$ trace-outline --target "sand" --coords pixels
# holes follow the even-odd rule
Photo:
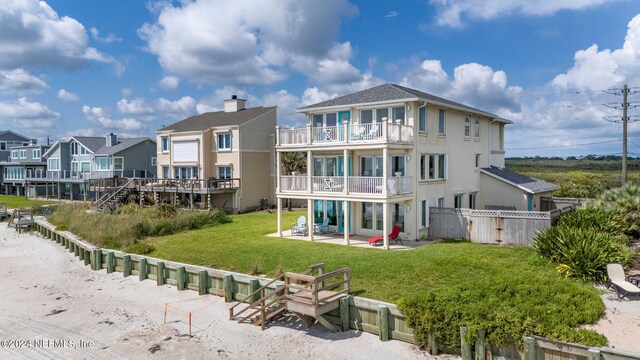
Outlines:
[[[125,359],[134,358],[175,359],[425,359],[431,357],[413,345],[397,341],[380,342],[376,335],[354,331],[332,334],[316,324],[310,328],[294,318],[283,318],[262,331],[259,327],[228,320],[228,304],[215,295],[201,298],[194,291],[179,291],[171,285],[157,286],[153,280],[140,281],[134,275],[124,279],[121,273],[107,274],[105,270],[93,271],[62,247],[48,240],[32,235],[19,234],[1,223],[0,228],[0,345],[0,359]],[[163,324],[163,304],[189,299],[175,306],[192,310],[210,305],[193,313],[192,336],[188,336],[187,314],[174,311],[168,313],[167,324]]]
[[[625,299],[623,300],[618,299],[614,291],[599,287],[603,292],[602,298],[605,305],[605,316],[595,325],[586,326],[586,328],[595,330],[607,337],[609,341],[609,347],[621,350],[635,352],[640,354],[640,298]]]

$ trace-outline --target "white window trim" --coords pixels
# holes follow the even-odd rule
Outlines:
[[[420,200],[419,205],[419,210],[417,211],[418,215],[418,221],[419,229],[428,229],[430,224],[429,225],[430,215],[430,207],[429,200],[425,198]],[[425,212],[423,213],[423,209],[422,205],[424,201],[426,203],[425,208]],[[424,225],[423,227],[423,223],[424,221]]]
[[[105,169],[102,169],[98,167],[99,164],[98,159],[111,159],[110,157],[96,157],[95,160],[95,170],[98,171],[112,171],[113,167],[113,161],[111,160],[109,166],[110,164],[109,168]]]
[[[81,161],[80,164],[79,171],[83,173],[90,172],[91,170],[91,162],[89,161]],[[83,171],[82,166],[82,164],[89,164],[89,170],[87,171]]]
[[[161,151],[164,155],[165,154],[170,152],[170,146],[171,148],[169,136],[162,136],[160,137],[161,147]],[[166,143],[167,147],[165,150],[164,145],[164,141],[166,138]]]
[[[230,131],[224,131],[220,132],[216,132],[217,150],[219,152],[231,152],[233,148],[232,139],[232,132]],[[220,135],[226,135],[224,134],[229,134],[229,140],[228,149],[227,147],[223,148],[220,147]]]
[[[34,160],[37,159],[41,159],[41,150],[39,149],[32,149],[32,157]],[[38,156],[36,156],[36,151],[38,154]]]
[[[463,132],[465,141],[470,141],[471,139],[471,119],[469,115],[465,115],[464,124],[464,128]],[[468,129],[468,134],[467,132]]]
[[[419,106],[418,109],[418,132],[422,134],[427,134],[428,132],[427,112],[427,108],[426,103],[425,105]],[[425,122],[424,130],[420,130],[420,109],[424,109],[424,124]]]
[[[113,157],[112,160],[112,167],[114,171],[124,171],[124,157]],[[119,169],[115,169],[115,159],[122,159],[121,166],[121,168]]]
[[[157,166],[157,158],[155,157],[151,157],[151,166]]]
[[[233,177],[233,168],[232,164],[219,164],[221,165],[216,165],[217,173],[218,177],[217,175],[218,180],[223,178],[220,178],[220,169],[223,168],[227,168],[227,166],[230,170],[229,178],[227,179],[232,179]]]
[[[60,158],[50,158],[48,159],[47,160],[47,171],[60,171]],[[50,166],[50,161],[52,160],[57,160],[57,169],[52,169]]]
[[[438,128],[437,133],[438,137],[446,137],[446,125],[447,119],[446,110],[444,109],[438,109]],[[443,112],[443,126],[442,133],[440,130],[440,112]]]
[[[439,195],[441,196],[436,196],[436,206],[438,207],[442,207],[442,208],[446,207],[446,197],[443,195]],[[440,201],[441,198],[442,200],[442,206],[439,205]]]
[[[480,141],[481,139],[481,123],[479,118],[475,118],[474,123],[474,140],[476,141]],[[477,125],[476,123],[477,121]]]

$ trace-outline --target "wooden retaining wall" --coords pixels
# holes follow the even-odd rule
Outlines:
[[[271,279],[170,261],[107,249],[101,249],[80,239],[70,232],[56,230],[55,226],[42,219],[35,219],[35,230],[42,236],[58,243],[66,248],[94,270],[106,269],[108,273],[115,272],[122,272],[124,276],[136,276],[141,280],[153,280],[159,285],[167,284],[176,286],[178,290],[193,290],[203,295],[208,294],[224,297],[227,302],[242,301],[256,289],[251,286],[257,280],[260,287],[271,281]],[[339,326],[344,330],[353,329],[375,334],[383,341],[393,339],[411,343],[416,343],[411,329],[406,326],[405,317],[394,304],[359,297],[349,296],[340,302],[340,308],[326,314],[326,318],[332,323]],[[269,287],[274,289],[281,285],[281,282],[276,282]]]
[[[523,360],[545,360],[549,359],[568,360],[636,360],[640,359],[640,354],[609,348],[593,348],[577,344],[560,342],[540,337],[524,337],[524,349]]]
[[[437,238],[465,239],[476,243],[516,245],[530,246],[533,242],[536,232],[551,226],[552,222],[552,215],[548,212],[508,211],[500,210],[483,210],[440,208],[431,207],[430,212],[430,221],[429,236]]]

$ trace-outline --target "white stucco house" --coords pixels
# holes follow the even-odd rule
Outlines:
[[[303,199],[307,201],[309,228],[327,219],[331,229],[344,234],[347,244],[350,234],[384,235],[384,246],[388,248],[388,235],[394,225],[400,225],[404,238],[415,239],[429,233],[429,207],[444,207],[481,209],[503,207],[520,210],[534,210],[541,197],[549,196],[556,186],[504,170],[504,129],[511,121],[490,113],[417,90],[393,84],[383,85],[297,109],[308,118],[305,128],[276,128],[276,193],[278,212],[278,233],[282,235],[283,227],[281,219],[282,198]],[[287,152],[304,152],[307,156],[307,174],[287,175],[282,174],[281,154]],[[313,230],[307,235],[313,239]]]

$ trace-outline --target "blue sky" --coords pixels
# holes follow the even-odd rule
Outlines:
[[[622,112],[600,105],[622,101],[620,97],[602,92],[627,84],[640,90],[640,0],[442,0],[364,1],[235,0],[147,1],[113,0],[71,1],[8,0],[0,9],[0,127],[41,139],[77,135],[101,136],[112,131],[124,136],[153,135],[156,129],[195,114],[222,109],[222,100],[234,93],[248,100],[248,106],[278,106],[278,121],[284,126],[301,125],[304,120],[294,110],[298,107],[388,82],[404,85],[490,111],[515,122],[508,127],[506,138],[507,156],[545,155],[616,154],[621,153],[621,124],[602,119],[607,116],[620,116]],[[640,127],[637,122],[630,123],[630,155],[640,156]],[[640,120],[640,109],[630,109],[631,120]],[[630,95],[629,102],[640,101],[640,92]]]

